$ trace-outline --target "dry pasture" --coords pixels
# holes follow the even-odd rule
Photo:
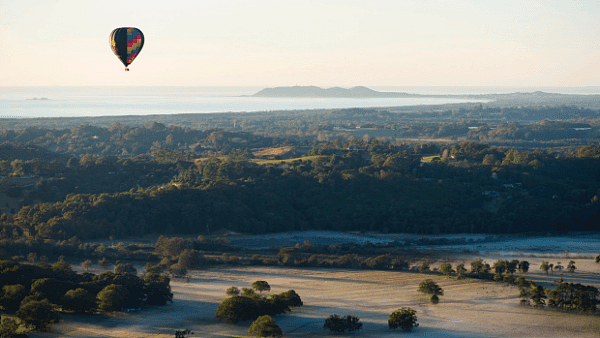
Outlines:
[[[364,324],[362,331],[342,336],[369,337],[395,337],[403,333],[390,330],[387,325],[388,316],[394,310],[404,306],[410,306],[416,310],[420,326],[407,336],[420,337],[597,337],[600,330],[600,317],[570,314],[519,307],[518,288],[487,281],[470,280],[458,281],[440,276],[410,272],[307,268],[263,267],[226,267],[193,272],[189,283],[178,279],[172,281],[172,288],[175,296],[173,304],[130,313],[121,313],[93,318],[77,316],[68,316],[49,333],[30,335],[31,337],[129,337],[133,338],[174,337],[174,329],[189,328],[195,332],[194,337],[246,337],[250,322],[243,322],[235,325],[225,324],[215,319],[214,313],[219,303],[226,297],[225,291],[229,286],[248,287],[254,280],[267,280],[272,288],[270,293],[278,293],[293,289],[301,296],[305,305],[286,314],[275,316],[276,322],[282,329],[285,337],[341,337],[330,333],[322,328],[325,318],[332,314],[352,314],[358,316]],[[426,278],[434,279],[445,291],[438,305],[431,305],[427,298],[416,291],[419,283]]]

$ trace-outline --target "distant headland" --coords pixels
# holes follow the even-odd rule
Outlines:
[[[363,86],[358,86],[347,89],[339,87],[323,88],[315,86],[281,86],[283,87],[265,88],[249,97],[284,98],[425,98],[466,99],[487,100],[497,102],[501,102],[505,105],[513,105],[517,106],[524,105],[564,105],[597,106],[600,99],[600,95],[581,95],[571,94],[549,93],[540,91],[526,92],[519,92],[504,94],[468,94],[458,95],[426,94],[420,94],[401,92],[379,92]]]
[[[265,88],[252,95],[254,97],[315,97],[338,98],[395,98],[424,97],[424,95],[398,92],[381,92],[373,90],[363,86],[358,86],[347,89],[339,87],[323,88],[315,86],[292,86],[290,87],[285,87]]]

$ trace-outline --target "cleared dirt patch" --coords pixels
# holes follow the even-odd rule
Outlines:
[[[261,149],[253,152],[253,155],[257,157],[278,156],[283,155],[291,151],[293,147],[289,146],[284,146],[286,147],[269,148]]]
[[[260,165],[271,164],[276,164],[291,163],[295,161],[313,161],[317,159],[323,157],[327,157],[324,155],[315,155],[313,156],[308,156],[296,158],[287,159],[283,160],[264,160],[254,159],[253,161],[258,164]]]

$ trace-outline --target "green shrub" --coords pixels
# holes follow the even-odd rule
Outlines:
[[[389,316],[388,324],[390,329],[402,328],[402,330],[409,331],[413,328],[419,326],[417,320],[416,311],[409,307],[403,307],[395,311]]]
[[[35,300],[25,301],[20,305],[19,309],[16,313],[17,317],[36,330],[41,331],[48,331],[53,324],[58,322],[59,318],[58,314],[47,300],[44,299],[39,301]]]
[[[104,312],[110,312],[117,311],[123,308],[128,299],[129,294],[127,289],[121,285],[111,284],[102,289],[96,296],[98,308]]]
[[[361,329],[363,324],[358,322],[361,320],[357,317],[352,315],[348,315],[341,317],[335,314],[328,317],[325,321],[324,328],[328,329],[331,331],[340,333],[356,331]]]
[[[268,315],[264,315],[257,318],[249,327],[248,334],[252,336],[263,337],[282,337],[283,335],[282,331],[279,326],[276,325],[275,321],[272,317]]]
[[[76,289],[72,289],[65,293],[63,303],[63,308],[79,313],[83,313],[91,311],[94,309],[95,301],[94,303],[95,298],[93,294],[91,294],[86,290],[82,288],[78,288]]]

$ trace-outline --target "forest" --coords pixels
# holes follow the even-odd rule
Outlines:
[[[373,231],[384,233],[405,232],[427,234],[466,233],[538,233],[597,230],[600,192],[599,110],[568,106],[495,107],[481,104],[451,108],[445,105],[436,110],[384,109],[351,109],[320,111],[170,116],[175,123],[148,122],[139,126],[134,120],[141,117],[115,117],[110,126],[89,123],[59,128],[47,127],[67,120],[45,119],[46,127],[36,125],[39,119],[7,120],[0,132],[0,239],[64,240],[75,236],[81,239],[138,236],[149,234],[208,234],[211,230],[247,233],[263,233],[302,230]],[[71,119],[75,122],[96,122],[102,118]],[[191,128],[192,121],[203,128]]]
[[[0,146],[4,158],[0,161],[1,187],[5,197],[0,218],[0,238],[10,240],[21,238],[49,239],[117,237],[137,236],[153,233],[182,233],[197,234],[220,229],[245,233],[262,233],[314,229],[344,231],[406,232],[427,234],[468,233],[552,232],[597,230],[600,193],[600,147],[595,145],[583,146],[569,152],[546,150],[520,150],[474,142],[451,144],[422,143],[416,144],[399,144],[376,139],[317,141],[307,144],[237,132],[182,130],[175,126],[166,127],[155,123],[149,126],[131,129],[124,127],[106,129],[88,126],[76,128],[83,144],[61,153],[49,150],[64,138],[48,135],[59,132],[43,130],[34,138],[30,129],[8,131],[13,137]],[[144,153],[125,155],[103,155],[101,148],[145,144],[149,146]],[[175,146],[153,146],[162,135],[174,135],[173,144],[187,141],[196,144],[197,152],[182,150]],[[283,146],[287,151],[277,155],[262,155],[254,149],[266,146]],[[140,130],[137,139],[115,130]],[[100,137],[109,139],[99,148]],[[117,134],[114,140],[108,134]]]

